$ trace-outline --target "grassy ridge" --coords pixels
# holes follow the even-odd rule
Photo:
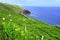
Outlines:
[[[18,14],[18,12],[15,12],[11,10],[14,10],[17,11],[20,10],[19,7],[16,6],[12,7],[13,5],[7,5],[7,4],[3,4],[3,5],[1,5],[2,3],[0,3],[0,6],[1,8],[0,8],[0,40],[41,40],[42,36],[44,36],[43,40],[60,40],[60,29],[58,27],[54,27],[39,21],[31,18],[27,18],[21,14]],[[3,7],[6,7],[6,8],[3,8]],[[18,10],[16,10],[17,8]],[[2,6],[2,7],[1,6]],[[6,10],[5,10],[6,9]]]

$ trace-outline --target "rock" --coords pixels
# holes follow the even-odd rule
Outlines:
[[[21,9],[20,12],[22,14],[26,16],[28,16],[32,13],[31,12],[25,9]]]

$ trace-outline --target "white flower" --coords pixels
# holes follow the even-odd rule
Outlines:
[[[9,20],[12,21],[12,19]]]
[[[11,16],[10,13],[9,16]]]
[[[4,16],[2,19],[5,20]]]
[[[44,37],[43,34],[41,40],[44,40]]]

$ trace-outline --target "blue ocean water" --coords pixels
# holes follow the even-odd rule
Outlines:
[[[60,7],[42,7],[30,6],[28,6],[24,7],[32,12],[31,17],[43,22],[48,23],[46,24],[56,25],[60,25]]]

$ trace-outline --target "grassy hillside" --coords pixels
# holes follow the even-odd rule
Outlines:
[[[7,4],[0,3],[0,40],[60,40],[60,28],[51,26],[42,22],[39,21],[32,18],[28,18],[22,15],[23,14],[18,14],[18,11],[22,9],[18,6]],[[12,10],[13,10],[13,11],[12,12]]]

